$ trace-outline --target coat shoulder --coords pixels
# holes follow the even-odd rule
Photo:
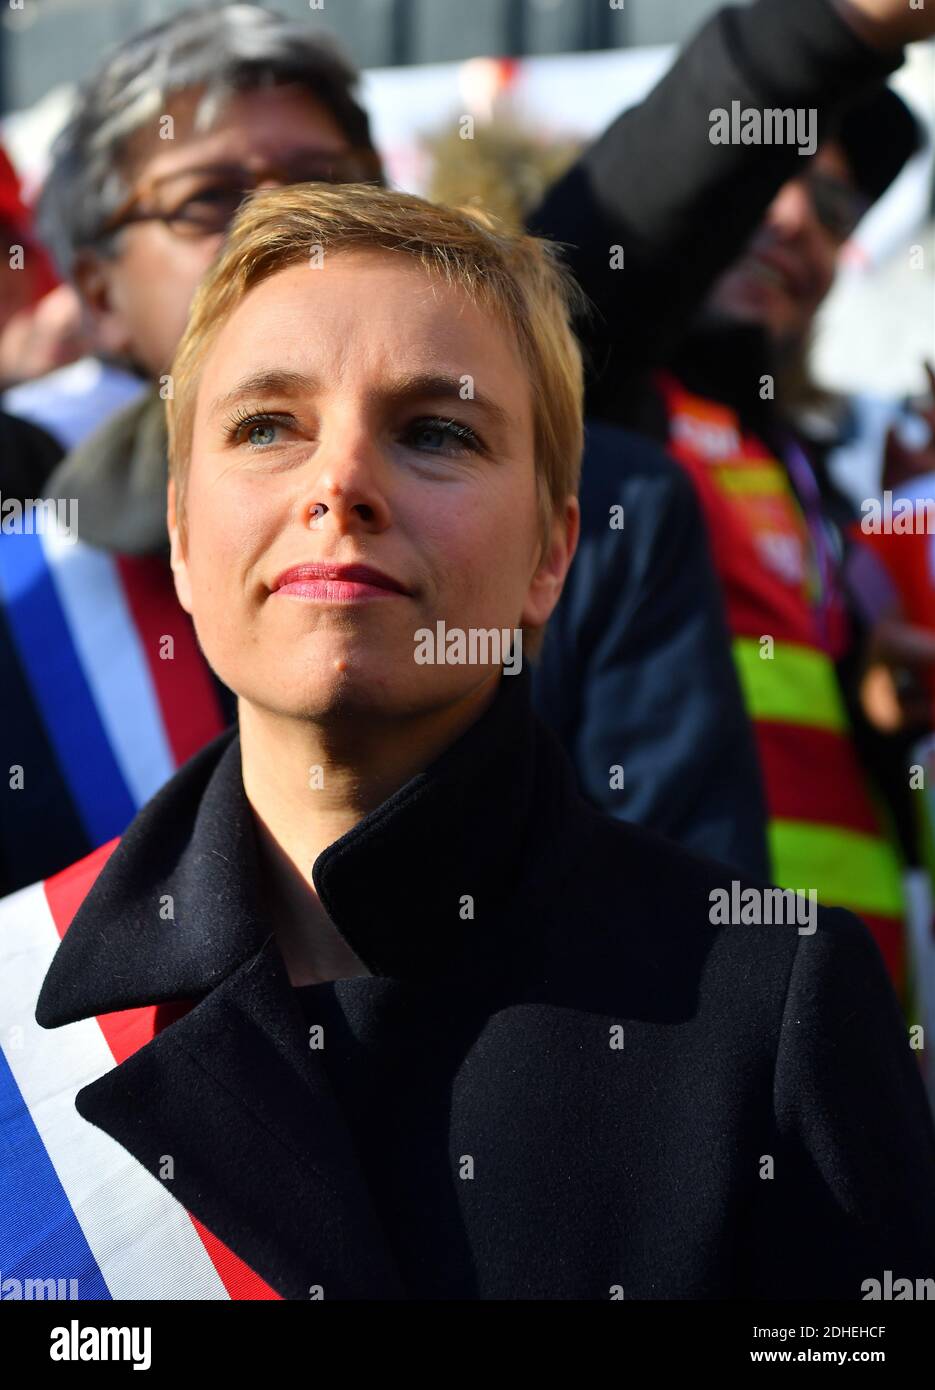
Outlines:
[[[875,948],[867,927],[849,912],[819,904],[811,895],[796,895],[747,874],[733,866],[689,850],[644,827],[615,819],[582,805],[567,845],[566,867],[550,940],[550,965],[560,956],[563,968],[600,974],[612,990],[616,980],[632,1005],[639,1005],[641,994],[658,1002],[690,999],[717,1009],[768,1014],[777,1031],[797,956],[803,944],[817,938],[824,944],[807,952],[816,969],[827,968],[827,961],[854,961]]]

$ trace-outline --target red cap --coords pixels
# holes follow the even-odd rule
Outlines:
[[[35,259],[36,276],[35,281],[37,302],[60,282],[45,248],[33,237],[31,213],[21,198],[19,179],[5,150],[0,145],[0,221],[8,224],[23,244],[28,245],[31,257]]]
[[[11,224],[18,234],[28,235],[30,223],[29,214],[21,199],[19,180],[5,150],[0,145],[0,219]]]

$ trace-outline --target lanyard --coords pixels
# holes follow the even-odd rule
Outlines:
[[[831,639],[830,612],[836,590],[836,562],[828,536],[819,487],[809,460],[795,438],[787,435],[782,455],[800,503],[811,538],[816,558],[819,581],[817,617],[824,646],[830,653],[832,644]]]

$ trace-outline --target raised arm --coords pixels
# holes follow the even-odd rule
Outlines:
[[[911,11],[906,0],[757,0],[746,8],[726,7],[705,24],[647,99],[618,118],[549,193],[529,218],[529,229],[567,244],[569,264],[598,311],[581,330],[588,351],[591,385],[605,372],[619,386],[620,374],[652,363],[683,327],[717,275],[745,244],[775,193],[803,162],[797,145],[712,144],[712,111],[739,108],[815,109],[818,140],[831,112],[900,65],[905,42],[935,34],[935,6]]]

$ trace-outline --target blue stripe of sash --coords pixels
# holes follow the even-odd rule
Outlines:
[[[0,1298],[6,1279],[78,1279],[77,1296],[82,1299],[109,1300],[111,1295],[37,1130],[4,1054],[0,1051],[0,1193]],[[60,1291],[69,1297],[71,1289],[67,1284]]]
[[[137,809],[109,743],[75,648],[38,535],[17,534],[0,538],[0,596],[6,605],[11,631],[64,776],[90,840],[95,847],[123,832]]]

